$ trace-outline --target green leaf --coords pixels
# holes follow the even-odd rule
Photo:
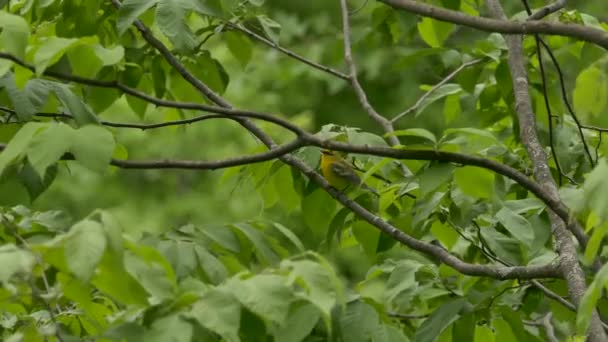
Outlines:
[[[74,118],[75,121],[81,126],[88,124],[98,124],[99,120],[89,107],[89,106],[82,101],[83,100],[74,94],[67,85],[54,82],[50,84],[53,91],[62,104]]]
[[[316,213],[313,215],[304,215],[304,221],[313,232],[319,235],[326,232],[329,222],[328,218],[333,216],[336,206],[336,202],[322,189],[317,189],[309,195],[304,197],[302,201],[302,212],[309,213]]]
[[[361,245],[366,253],[371,256],[373,256],[376,254],[380,237],[381,232],[374,226],[370,224],[367,221],[359,220],[354,222],[352,226],[352,231],[354,236]]]
[[[573,103],[575,112],[586,117],[596,117],[605,112],[608,101],[606,95],[608,92],[608,77],[604,71],[595,66],[591,66],[580,73],[577,77],[573,94]]]
[[[272,226],[276,229],[284,236],[297,248],[299,252],[304,252],[306,248],[304,246],[298,237],[289,229],[283,225],[277,222],[272,222]]]
[[[21,128],[9,142],[5,149],[0,152],[0,175],[2,175],[7,167],[21,161],[27,155],[27,149],[34,135],[40,130],[46,128],[45,124],[33,122],[29,122]]]
[[[453,30],[455,26],[452,24],[447,23],[426,17],[419,21],[417,25],[419,34],[424,41],[430,46],[436,48],[442,46],[445,41],[449,36]]]
[[[602,157],[596,166],[587,176],[584,183],[583,188],[584,197],[586,206],[604,222],[608,221],[608,211],[605,209],[608,208],[608,180],[606,177],[608,170],[608,163]]]
[[[407,129],[395,131],[385,135],[385,137],[392,136],[410,136],[419,137],[430,141],[434,144],[436,144],[437,140],[434,134],[431,132],[425,129],[421,128],[409,128],[411,129]]]
[[[460,317],[459,314],[468,301],[464,298],[457,298],[442,305],[436,310],[433,313],[430,317],[423,322],[416,332],[415,337],[415,342],[434,342],[446,328]]]
[[[432,165],[427,169],[423,171],[417,176],[420,189],[422,197],[433,192],[446,183],[452,179],[455,167],[453,165],[446,163],[439,163],[441,164]]]
[[[195,245],[194,249],[198,258],[200,266],[213,284],[218,284],[227,278],[228,272],[225,267],[215,256],[199,245]]]
[[[251,59],[253,52],[253,47],[251,41],[244,35],[240,33],[231,31],[224,32],[224,36],[228,48],[234,57],[240,62],[243,67],[247,66],[247,65]]]
[[[79,222],[74,225],[65,241],[64,252],[66,264],[69,270],[79,279],[84,282],[88,282],[92,276],[104,253],[107,241],[103,228],[100,223],[88,219]]]
[[[154,321],[150,327],[145,332],[144,336],[137,340],[149,342],[163,342],[167,341],[178,342],[189,342],[193,340],[193,327],[191,323],[185,320],[179,314],[174,314],[166,317],[162,317]],[[123,341],[128,339],[119,339]]]
[[[187,19],[186,15],[191,8],[191,0],[159,0],[156,10],[156,21],[162,32],[168,37],[178,50],[183,51],[192,51],[196,45],[196,39],[193,33],[187,24]]]
[[[604,238],[608,232],[608,222],[604,222],[604,223],[597,227],[595,227],[587,245],[584,256],[585,257],[585,261],[587,265],[591,265],[595,259],[602,246],[603,237]]]
[[[16,84],[14,74],[12,73],[8,73],[0,78],[0,90],[4,88],[7,93],[9,98],[15,109],[17,116],[20,120],[27,121],[31,120],[36,113],[36,109],[28,97],[26,92],[18,88]]]
[[[379,316],[375,309],[370,305],[360,301],[349,303],[345,311],[340,318],[340,324],[343,341],[358,342],[365,342],[375,340],[373,338],[379,327]]]
[[[239,331],[241,316],[241,306],[237,300],[230,294],[222,290],[216,289],[211,289],[203,294],[200,300],[193,305],[188,315],[196,320],[200,324],[206,328],[218,334],[228,342],[239,341]]]
[[[452,332],[452,341],[475,341],[476,318],[474,314],[470,313],[460,317],[454,324]]]
[[[141,284],[141,286],[157,300],[169,299],[173,297],[176,284],[175,274],[171,266],[163,256],[156,250],[151,247],[140,245],[129,244],[128,248],[125,252],[125,267],[129,274]]]
[[[277,255],[272,249],[268,241],[267,241],[262,233],[250,225],[245,223],[231,225],[232,229],[242,233],[246,238],[253,246],[253,251],[256,255],[259,261],[264,264],[269,265],[278,263],[280,259]]]
[[[328,320],[331,314],[332,309],[336,303],[337,291],[336,287],[340,285],[334,281],[335,277],[330,274],[331,270],[316,262],[309,260],[286,260],[281,263],[281,267],[287,268],[291,271],[289,276],[304,289],[304,294],[301,296],[316,306]]]
[[[29,27],[27,22],[24,17],[8,13],[0,9],[0,39],[4,51],[22,60],[24,60],[29,37]]]
[[[48,67],[58,62],[61,57],[67,52],[67,50],[76,45],[81,43],[81,39],[73,38],[64,38],[55,36],[51,36],[45,41],[41,45],[36,51],[34,58],[34,63],[36,70],[36,74],[42,75],[47,68]]]
[[[156,4],[159,0],[127,0],[123,1],[119,10],[116,22],[119,35],[122,35],[133,23],[137,18],[147,10]]]
[[[585,336],[594,310],[598,301],[602,295],[603,289],[608,285],[608,264],[605,264],[595,276],[594,280],[592,282],[588,287],[584,294],[578,309],[576,320],[576,327],[579,335]]]
[[[45,130],[35,136],[32,140],[28,148],[27,154],[29,162],[40,177],[44,177],[48,167],[58,162],[64,154],[68,152],[73,141],[74,135],[74,130],[68,125],[62,123],[52,124],[51,122]]]
[[[436,89],[428,96],[424,99],[416,109],[416,116],[424,111],[424,109],[433,103],[441,99],[454,94],[458,94],[463,91],[459,84],[448,83],[443,85]]]
[[[454,172],[454,181],[458,187],[462,190],[463,193],[475,198],[482,198],[491,199],[494,193],[494,173],[481,168],[470,166],[465,166],[456,169]]]
[[[223,12],[221,0],[193,0],[192,3],[192,9],[197,13],[214,17],[224,17],[224,12]]]
[[[230,290],[233,295],[246,307],[252,312],[258,315],[265,320],[277,324],[281,324],[285,319],[287,315],[291,301],[294,299],[291,291],[286,285],[286,279],[280,275],[260,274],[246,279],[234,278],[230,279],[226,285],[226,289]]]
[[[104,172],[108,166],[112,157],[114,151],[115,143],[113,136],[107,129],[101,126],[97,126],[87,125],[76,130],[73,137],[73,142],[70,150],[74,155],[77,161],[81,163],[86,167],[93,171],[100,173]]]
[[[264,15],[259,15],[256,17],[266,36],[273,42],[277,43],[279,39],[279,34],[281,29],[281,25],[268,17]]]
[[[0,246],[0,263],[3,267],[0,267],[0,283],[4,285],[6,283],[15,275],[21,273],[29,273],[33,267],[35,262],[35,258],[30,252],[21,249],[11,243]]]
[[[304,304],[293,307],[290,311],[286,321],[285,321],[274,335],[275,341],[290,342],[296,342],[303,341],[311,332],[320,318],[320,314],[318,308],[305,302]]]
[[[530,248],[531,248],[534,242],[534,230],[532,226],[529,221],[522,216],[515,213],[506,207],[503,207],[497,212],[495,216],[500,223],[510,232],[512,236],[523,243]]]

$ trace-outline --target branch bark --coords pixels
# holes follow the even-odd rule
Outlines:
[[[413,0],[377,0],[397,9],[406,10],[406,11],[439,20],[470,27],[484,31],[508,34],[546,34],[564,36],[578,39],[595,44],[608,50],[608,32],[593,28],[580,25],[571,24],[553,23],[535,20],[531,20],[524,22],[519,22],[471,16],[464,13],[426,4]]]
[[[547,156],[544,149],[539,140],[536,127],[535,117],[529,92],[528,78],[523,51],[523,37],[519,35],[505,35],[508,48],[508,62],[513,82],[516,113],[519,120],[521,141],[525,146],[532,163],[535,178],[554,200],[559,201],[559,195],[557,186],[551,174],[547,161]],[[556,244],[556,249],[560,257],[560,267],[563,275],[568,285],[569,294],[574,304],[578,306],[586,290],[585,275],[578,261],[576,247],[569,233],[563,220],[559,219],[557,214],[550,210],[549,216]],[[589,341],[606,341],[608,338],[602,327],[599,315],[594,311],[589,330]],[[506,22],[506,16],[503,9],[498,0],[488,0],[487,4],[492,16]],[[573,224],[570,228],[574,234],[584,234],[582,228]]]

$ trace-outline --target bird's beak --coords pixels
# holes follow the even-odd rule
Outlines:
[[[329,150],[324,149],[320,151],[322,152],[321,153],[325,155],[333,155],[333,152]]]

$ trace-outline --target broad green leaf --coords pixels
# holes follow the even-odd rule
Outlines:
[[[423,322],[421,326],[417,329],[414,340],[417,342],[434,342],[446,328],[460,317],[459,313],[465,306],[468,301],[464,298],[456,298],[442,305],[436,310],[433,313],[430,317]]]
[[[341,332],[343,341],[362,342],[373,341],[375,333],[378,331],[379,325],[379,316],[375,309],[370,305],[361,301],[357,301],[348,304],[345,311],[341,313],[340,322]]]
[[[275,264],[279,262],[279,258],[276,253],[272,249],[270,244],[264,236],[264,234],[250,225],[245,223],[231,225],[232,229],[241,233],[245,236],[247,240],[251,243],[253,247],[253,251],[257,257],[260,262],[264,264],[269,265]]]
[[[241,315],[241,306],[237,300],[231,294],[219,289],[211,289],[203,294],[200,300],[193,305],[188,315],[196,320],[200,324],[206,328],[216,333],[229,342],[235,342],[240,341],[239,335],[239,331]]]
[[[494,178],[495,176],[493,172],[481,168],[470,166],[466,166],[455,169],[454,173],[454,182],[460,189],[464,193],[475,198],[480,198],[491,199],[494,193]]]
[[[268,38],[273,42],[278,43],[279,39],[280,29],[281,31],[281,25],[268,17],[264,15],[258,15],[256,18],[261,26],[263,31]]]
[[[27,121],[31,120],[36,113],[36,109],[28,97],[27,93],[23,90],[19,89],[16,83],[15,78],[13,73],[8,73],[0,78],[0,90],[4,88],[8,96],[15,109],[17,116],[20,120]]]
[[[178,50],[185,51],[192,51],[196,45],[196,39],[194,35],[187,24],[187,19],[186,15],[191,8],[191,0],[159,0],[156,10],[156,21],[162,32],[168,37]]]
[[[530,222],[520,215],[515,213],[506,207],[502,207],[496,214],[496,219],[510,232],[512,236],[523,243],[530,248],[534,242],[534,230]]]
[[[92,42],[95,40],[83,38],[82,39],[72,38],[64,38],[55,36],[51,36],[45,41],[42,44],[36,51],[34,58],[34,63],[37,75],[42,75],[47,68],[58,62],[61,57],[71,48],[79,44],[86,42]]]
[[[332,308],[336,305],[337,293],[336,286],[339,286],[334,281],[329,269],[318,263],[310,260],[286,260],[281,263],[281,266],[290,270],[290,278],[303,288],[304,292],[301,296],[316,306],[327,319],[330,317]]]
[[[77,161],[91,170],[101,173],[105,171],[109,164],[114,151],[115,143],[113,136],[107,129],[101,126],[94,125],[88,125],[78,129],[74,132],[72,145],[70,150],[74,155]]]
[[[103,66],[103,62],[95,53],[93,46],[85,45],[81,45],[76,48],[70,49],[66,53],[73,73],[79,76],[90,78],[94,78],[96,76]]]
[[[226,289],[230,291],[239,301],[244,306],[257,315],[266,321],[276,324],[282,324],[287,316],[290,304],[294,298],[292,292],[286,285],[287,279],[279,275],[263,274],[259,274],[246,279],[238,278],[231,278],[226,285]]]
[[[137,18],[147,10],[156,4],[160,0],[126,0],[121,3],[116,22],[119,35],[122,35],[133,23]]]
[[[25,85],[22,91],[25,95],[33,108],[33,112],[39,111],[44,105],[47,102],[51,88],[44,80],[40,79],[30,79]]]
[[[284,236],[297,248],[299,252],[303,252],[305,251],[305,247],[304,246],[296,234],[294,234],[291,230],[280,223],[276,222],[272,222],[272,226],[276,229]]]
[[[74,94],[67,85],[54,82],[50,84],[55,94],[67,111],[71,114],[78,125],[82,126],[88,124],[98,124],[99,120],[87,104],[82,101],[83,100]]]
[[[604,223],[594,228],[593,232],[585,250],[585,254],[584,254],[586,265],[591,265],[600,251],[602,244],[603,239],[608,232],[608,222],[604,222]]]
[[[2,175],[5,169],[9,166],[20,161],[26,157],[27,149],[34,135],[40,130],[46,128],[45,124],[33,122],[29,122],[21,128],[9,142],[5,149],[0,152],[0,175]]]
[[[196,12],[200,14],[211,16],[219,17],[223,17],[224,14],[222,6],[221,0],[193,0],[192,3],[192,9]]]
[[[416,291],[419,284],[416,278],[416,272],[423,266],[420,263],[412,260],[405,260],[400,262],[392,271],[386,283],[386,290],[385,294],[386,302],[391,303],[395,301],[400,296],[405,292],[412,293]],[[403,302],[402,298],[399,302]]]
[[[584,198],[586,206],[595,214],[599,216],[604,223],[608,219],[608,211],[605,209],[608,208],[608,180],[605,175],[608,174],[608,164],[605,159],[602,158],[597,164],[593,171],[588,174],[583,185]]]
[[[0,10],[0,32],[1,30],[0,39],[2,44],[3,50],[22,60],[24,59],[29,36],[29,26],[26,20],[21,16],[16,15]]]
[[[218,284],[227,278],[228,272],[223,264],[212,254],[208,251],[202,246],[196,245],[194,249],[198,258],[200,266],[213,284]]]
[[[141,341],[152,342],[163,342],[167,341],[176,342],[189,342],[193,340],[193,326],[186,320],[181,317],[181,315],[176,314],[168,316],[162,317],[154,321],[150,327],[146,329],[145,333],[141,339]]]
[[[326,231],[330,222],[328,218],[333,216],[336,206],[336,201],[331,198],[329,194],[322,189],[317,189],[309,195],[304,197],[302,201],[302,211],[306,213],[315,213],[315,215],[304,215],[304,221],[313,232],[318,235],[325,234]]]
[[[421,192],[421,196],[425,196],[430,193],[436,191],[440,187],[452,179],[453,173],[455,168],[453,165],[446,163],[442,163],[433,165],[419,173],[418,178],[419,187]]]
[[[502,260],[512,264],[521,264],[523,261],[520,243],[516,239],[506,236],[492,227],[481,227],[480,233],[488,247],[492,251]]]
[[[585,336],[593,313],[598,301],[602,295],[603,290],[607,287],[608,281],[608,264],[605,264],[596,275],[594,279],[588,287],[584,294],[578,309],[576,321],[577,334]]]
[[[445,41],[449,36],[453,30],[455,26],[452,24],[447,23],[426,17],[419,21],[417,25],[418,31],[422,39],[430,46],[436,48],[441,47]]]
[[[574,109],[576,113],[585,117],[596,117],[605,112],[608,101],[605,95],[608,93],[608,78],[606,72],[595,66],[591,66],[580,73],[577,77],[575,87],[573,93],[573,101]]]
[[[311,304],[305,303],[304,304],[292,307],[286,320],[274,335],[275,341],[294,342],[303,341],[311,332],[317,323],[320,317],[319,309]]]
[[[96,267],[100,262],[105,250],[107,242],[103,227],[98,222],[87,219],[79,222],[74,225],[65,241],[64,249],[65,261],[68,268],[77,278],[84,282],[88,282],[95,271]]]
[[[176,284],[175,274],[171,266],[163,256],[156,250],[151,247],[143,245],[137,245],[130,244],[124,254],[125,266],[128,273],[136,279],[147,292],[157,300],[169,299],[174,296]]]
[[[473,313],[469,313],[462,316],[455,322],[452,331],[452,337],[453,341],[475,341],[476,318]]]
[[[103,66],[114,65],[120,62],[124,57],[125,51],[124,53],[124,48],[121,44],[113,47],[107,48],[101,45],[97,44],[92,46],[96,56],[103,62]]]
[[[27,153],[28,159],[32,166],[41,177],[44,177],[48,167],[58,162],[64,154],[69,151],[74,139],[74,130],[68,125],[62,123],[52,124],[51,122],[45,130],[33,137],[28,148]]]
[[[354,236],[357,240],[365,252],[370,256],[374,256],[376,253],[381,232],[377,228],[366,221],[358,220],[352,226],[352,231]]]
[[[237,32],[229,31],[224,33],[224,37],[228,48],[234,57],[240,62],[243,67],[247,66],[247,65],[251,59],[253,52],[253,47],[251,41],[244,35]]]
[[[448,96],[462,92],[462,88],[459,84],[449,83],[443,85],[436,89],[428,96],[424,99],[416,109],[416,116],[424,111],[424,109],[433,103],[439,100]]]
[[[4,285],[7,282],[15,275],[21,273],[29,273],[34,265],[35,259],[31,253],[25,250],[19,248],[13,244],[5,244],[0,247],[0,263],[3,267],[0,267],[0,284]]]
[[[422,128],[409,128],[411,129],[407,129],[395,131],[385,135],[386,137],[391,136],[408,136],[419,137],[427,140],[435,144],[437,143],[437,140],[434,134],[427,130]]]

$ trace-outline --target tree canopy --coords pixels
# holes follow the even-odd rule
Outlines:
[[[608,131],[608,10],[600,1],[360,0],[0,0],[0,333],[4,341],[559,341],[607,341],[608,314],[605,236],[608,232],[608,145],[604,133]],[[367,187],[333,188],[318,169],[322,148],[340,153]]]

